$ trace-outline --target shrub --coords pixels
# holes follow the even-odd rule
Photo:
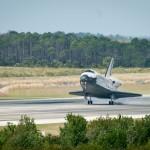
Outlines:
[[[9,123],[8,123],[7,127],[6,127],[2,130],[0,132],[0,150],[2,148],[5,143],[6,143],[9,138],[11,138],[14,133],[14,132],[16,128],[16,126]]]
[[[26,150],[26,149],[30,150],[30,149],[34,150],[34,149],[36,150],[41,149],[43,141],[42,140],[42,136],[41,134],[37,129],[33,119],[30,119],[30,118],[26,116],[22,116],[19,123],[16,127],[13,133],[10,138],[9,137],[3,146],[3,149],[8,150],[6,149],[11,150]]]
[[[58,145],[62,144],[60,142],[60,137],[58,136],[53,136],[50,134],[46,135],[44,138],[44,142],[50,144],[60,144]]]
[[[75,147],[76,146],[81,143],[85,143],[86,141],[86,128],[87,124],[86,120],[82,117],[81,116],[77,116],[70,114],[68,114],[66,118],[67,122],[64,124],[64,128],[61,128],[60,131],[60,137],[62,145],[71,146]]]
[[[128,131],[128,144],[131,145],[141,145],[147,143],[150,138],[150,114],[149,116],[145,116],[143,119],[139,120],[135,120],[133,125],[132,125]]]
[[[129,118],[120,117],[116,119],[106,118],[107,119],[101,118],[100,118],[89,123],[88,128],[87,135],[88,139],[91,143],[95,143],[101,146],[106,150],[107,149],[125,149],[127,146],[127,131],[129,127],[133,122],[133,119]]]
[[[62,149],[61,145],[55,144],[53,144],[45,143],[43,146],[42,150],[62,150]],[[69,150],[70,150],[70,149],[69,148]]]
[[[131,145],[126,149],[129,150],[150,150],[150,141],[145,144],[143,145],[137,145],[139,146],[135,145]]]
[[[82,144],[78,146],[73,150],[103,150],[101,146],[94,144]]]

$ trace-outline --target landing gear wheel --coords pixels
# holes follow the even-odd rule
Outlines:
[[[114,105],[114,101],[109,101],[109,105]]]
[[[88,100],[87,96],[86,98],[88,105],[92,105],[93,103],[92,98],[91,100],[91,95]]]
[[[112,100],[109,101],[109,105],[114,105],[115,95],[112,94],[110,98]]]
[[[88,100],[88,105],[92,104],[91,105],[94,103],[90,100]]]

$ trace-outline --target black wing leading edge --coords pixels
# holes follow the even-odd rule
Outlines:
[[[85,95],[83,91],[73,91],[69,92],[69,94],[74,95],[80,96],[84,96]]]
[[[127,92],[117,91],[113,91],[112,94],[114,94],[115,98],[119,98],[132,97],[137,97],[142,96],[142,94],[134,93]]]

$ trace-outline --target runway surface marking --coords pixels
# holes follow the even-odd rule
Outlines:
[[[68,113],[72,113],[78,115],[78,114],[83,116],[84,117],[89,121],[100,117],[105,117],[109,115],[109,117],[116,117],[120,114],[121,115],[130,117],[131,116],[135,118],[140,118],[150,114],[150,96],[143,96],[145,97],[137,98],[133,98],[119,99],[116,101],[116,105],[108,105],[109,100],[99,99],[93,99],[94,104],[92,105],[87,105],[87,104],[82,98],[60,99],[48,99],[20,100],[0,100],[0,126],[3,126],[7,124],[7,122],[11,122],[15,124],[17,124],[19,119],[20,119],[21,115],[26,115],[35,119],[35,123],[39,124],[56,123],[60,123],[65,122],[65,117]]]

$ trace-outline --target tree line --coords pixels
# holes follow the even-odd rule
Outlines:
[[[115,57],[115,67],[150,67],[150,41],[146,39],[142,39],[134,38],[128,41],[118,40],[111,39],[110,37],[106,37],[102,35],[84,34],[80,34],[70,33],[66,34],[63,32],[49,33],[51,32],[41,34],[37,33],[23,32],[19,33],[15,31],[9,31],[8,33],[0,34],[0,66],[40,66],[63,67],[101,67],[105,66],[110,57]]]
[[[105,118],[99,118],[99,119],[88,122],[81,116],[77,115],[69,114],[66,117],[66,122],[62,128],[60,128],[60,133],[57,137],[50,134],[46,135],[42,135],[42,134],[37,128],[34,120],[26,116],[22,116],[20,120],[18,125],[14,125],[9,123],[5,128],[1,129],[0,134],[0,149],[3,150],[150,150],[150,116],[146,116],[142,119],[133,120],[135,119],[120,116],[117,118],[112,119],[108,117],[104,119]]]

